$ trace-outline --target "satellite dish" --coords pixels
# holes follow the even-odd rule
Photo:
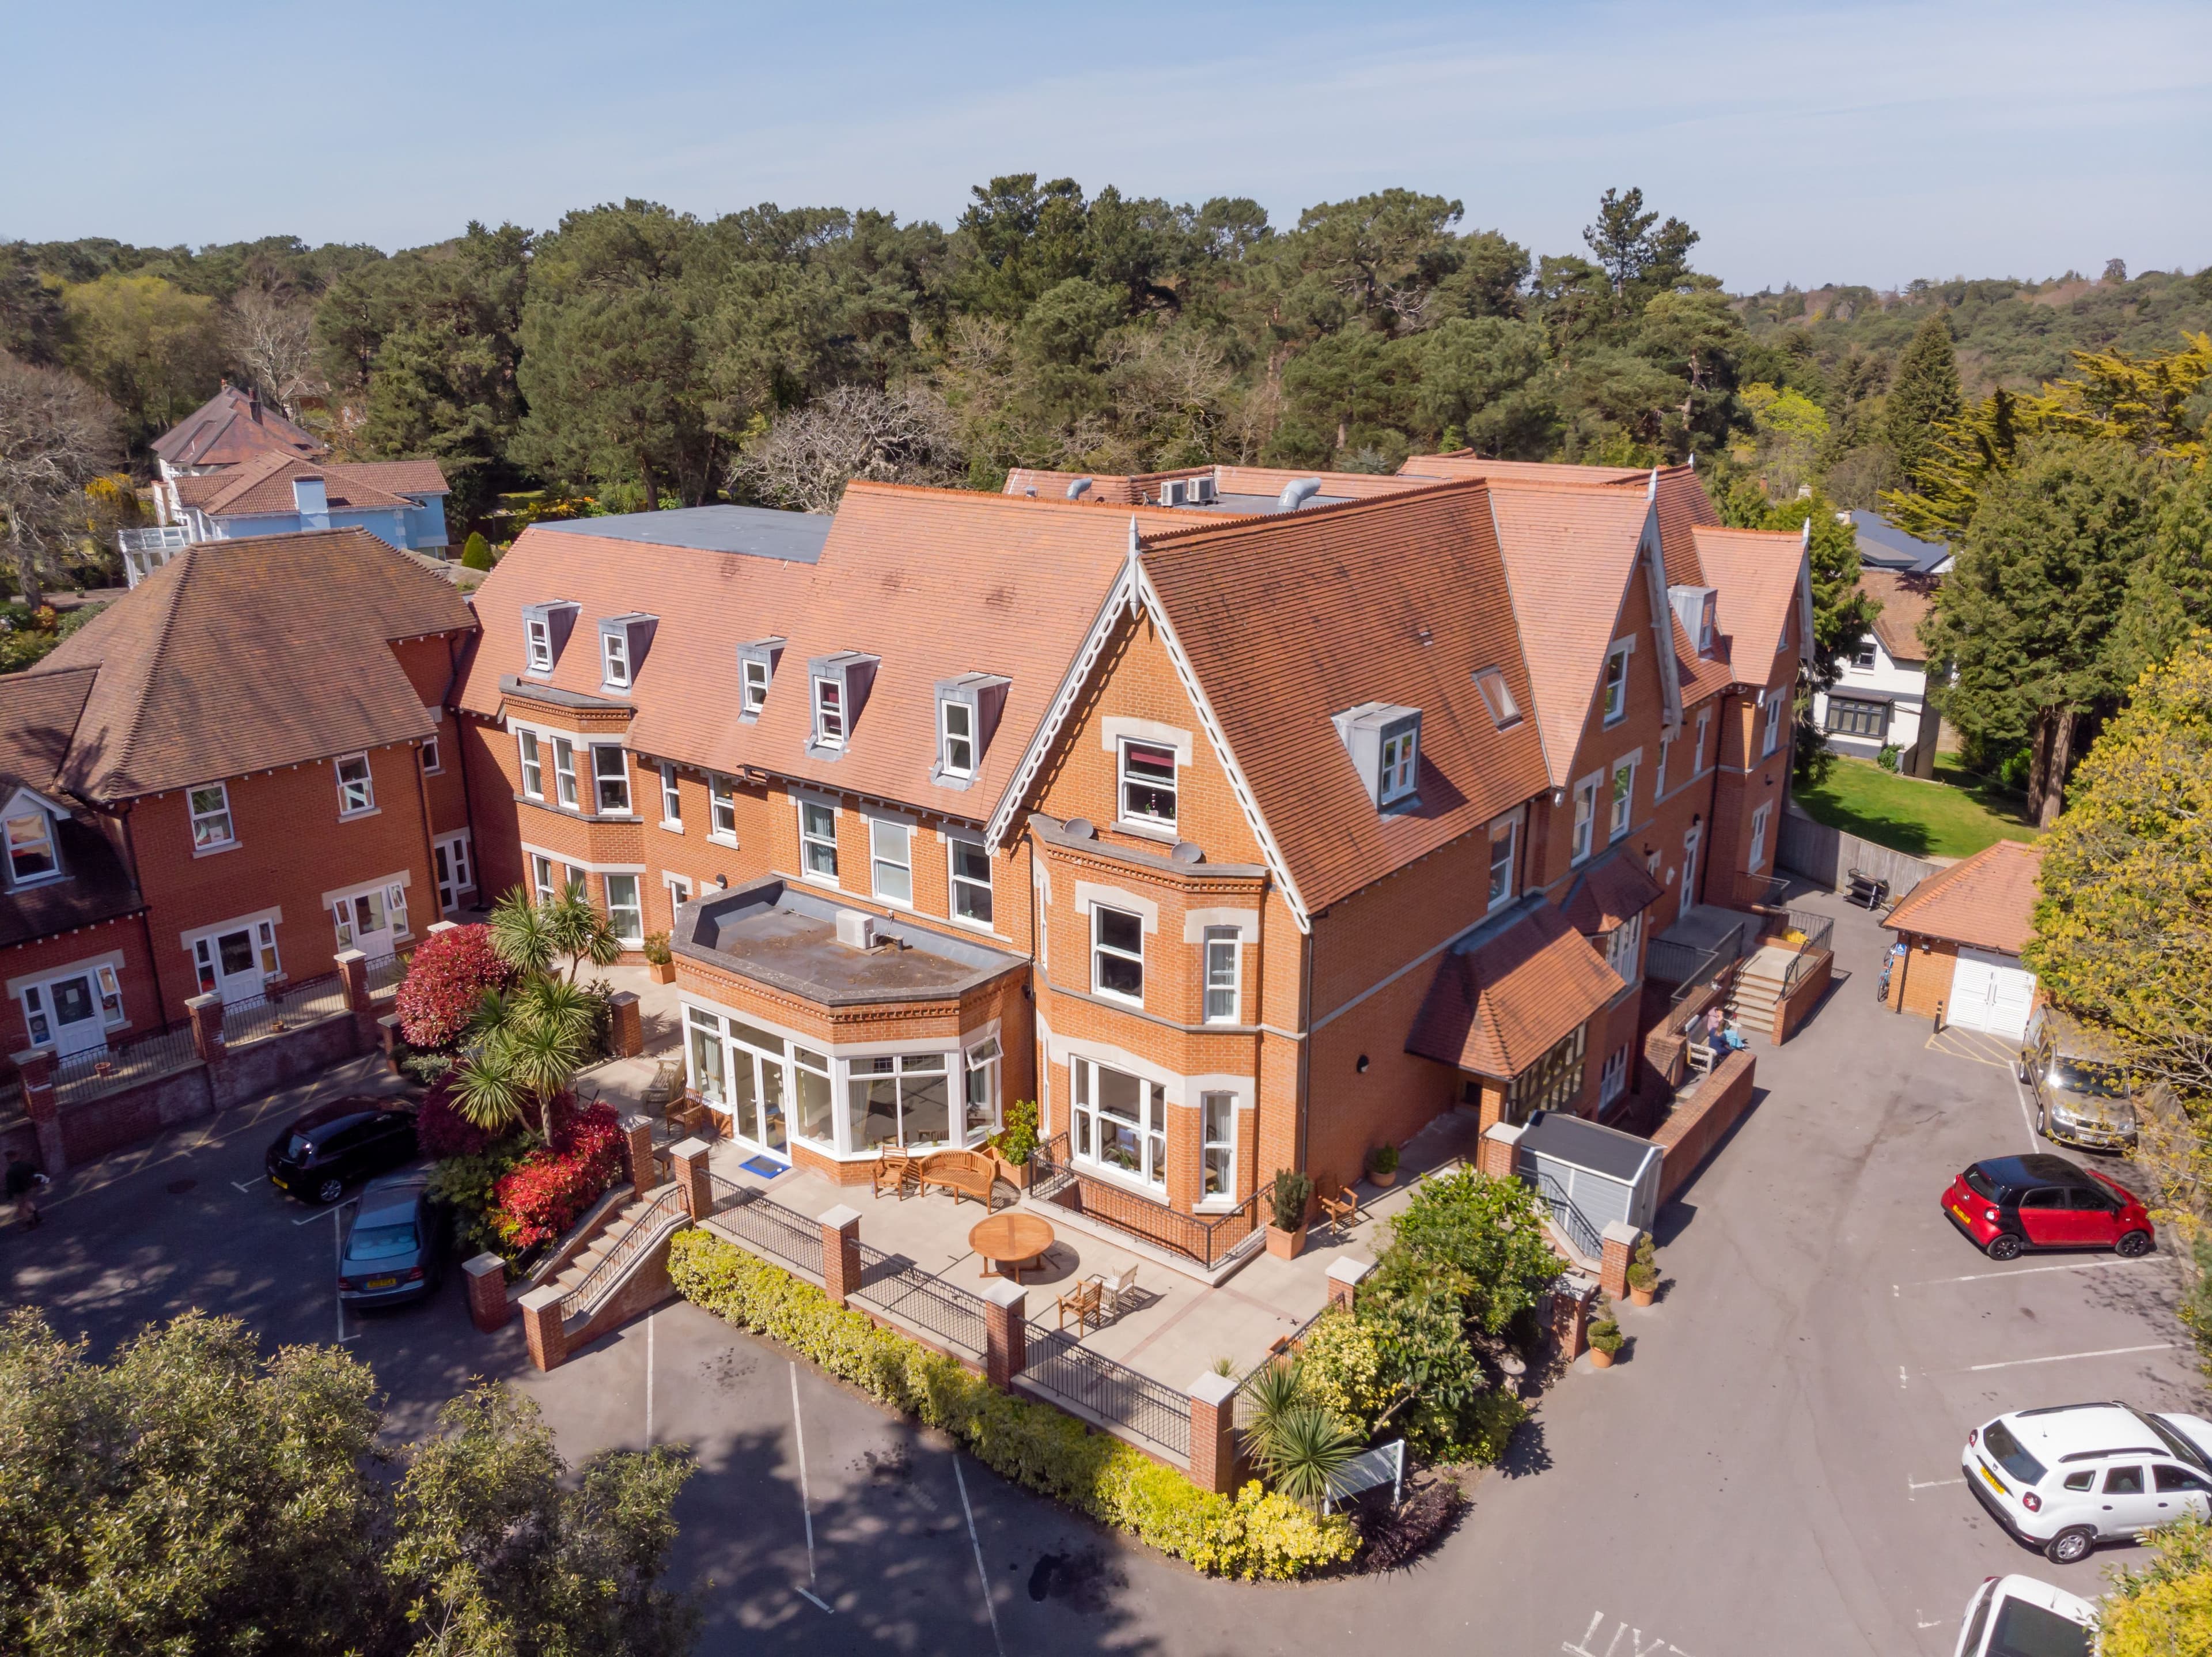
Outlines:
[[[1079,840],[1088,840],[1096,838],[1096,825],[1088,819],[1078,817],[1067,820],[1064,825],[1064,832],[1069,838]]]
[[[1185,865],[1194,865],[1202,862],[1205,854],[1201,848],[1194,843],[1186,840],[1179,840],[1173,847],[1170,856],[1176,863]]]

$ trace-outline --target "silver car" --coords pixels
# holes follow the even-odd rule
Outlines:
[[[442,1278],[452,1230],[451,1211],[428,1197],[427,1172],[411,1170],[373,1179],[361,1192],[344,1236],[338,1268],[338,1295],[343,1303],[360,1309],[402,1304],[434,1294]]]
[[[2037,1130],[2049,1138],[2087,1149],[2126,1152],[2132,1149],[2137,1139],[2137,1115],[2125,1065],[2107,1040],[2060,1010],[2047,1006],[2038,1009],[2023,1039],[2018,1065],[2019,1078],[2032,1089],[2037,1104]]]

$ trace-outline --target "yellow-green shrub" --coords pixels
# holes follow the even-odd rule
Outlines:
[[[2192,1516],[2142,1533],[2151,1556],[2147,1566],[2115,1571],[2113,1590],[2100,1608],[2098,1650],[2102,1657],[2212,1657],[2212,1526]]]
[[[1306,1396],[1353,1428],[1364,1441],[1372,1435],[1380,1417],[1394,1399],[1394,1390],[1385,1379],[1383,1358],[1373,1328],[1347,1311],[1338,1309],[1324,1313],[1304,1335],[1300,1349],[1302,1388]]]
[[[669,1259],[671,1280],[681,1295],[726,1320],[776,1339],[884,1404],[953,1435],[981,1461],[1009,1479],[1121,1529],[1212,1575],[1288,1579],[1352,1557],[1358,1543],[1347,1519],[1316,1514],[1253,1482],[1231,1499],[1200,1489],[1185,1476],[1050,1406],[1000,1392],[948,1357],[874,1324],[861,1313],[836,1307],[821,1290],[706,1232],[692,1228],[672,1239]]]

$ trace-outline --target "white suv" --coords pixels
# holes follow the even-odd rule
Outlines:
[[[1986,1579],[1971,1600],[1953,1657],[2092,1657],[2097,1605],[2065,1591],[2020,1575]]]
[[[2040,1548],[2053,1563],[2069,1563],[2084,1559],[2100,1539],[2126,1538],[2191,1514],[2212,1518],[2212,1422],[2190,1415],[2147,1413],[2118,1403],[2094,1403],[2033,1410],[2000,1416],[1969,1434],[1960,1460],[1967,1483],[1995,1518],[2016,1537]]]

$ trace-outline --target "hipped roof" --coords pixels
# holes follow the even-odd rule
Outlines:
[[[1883,924],[1894,930],[2014,955],[2021,953],[2033,933],[2033,919],[2044,851],[2039,844],[2003,839],[1922,880],[1892,911]]]
[[[1430,990],[1407,1039],[1407,1051],[1480,1075],[1509,1081],[1530,1067],[1626,986],[1556,906],[1534,899],[1516,917],[1468,949],[1453,948],[1441,957]]]

